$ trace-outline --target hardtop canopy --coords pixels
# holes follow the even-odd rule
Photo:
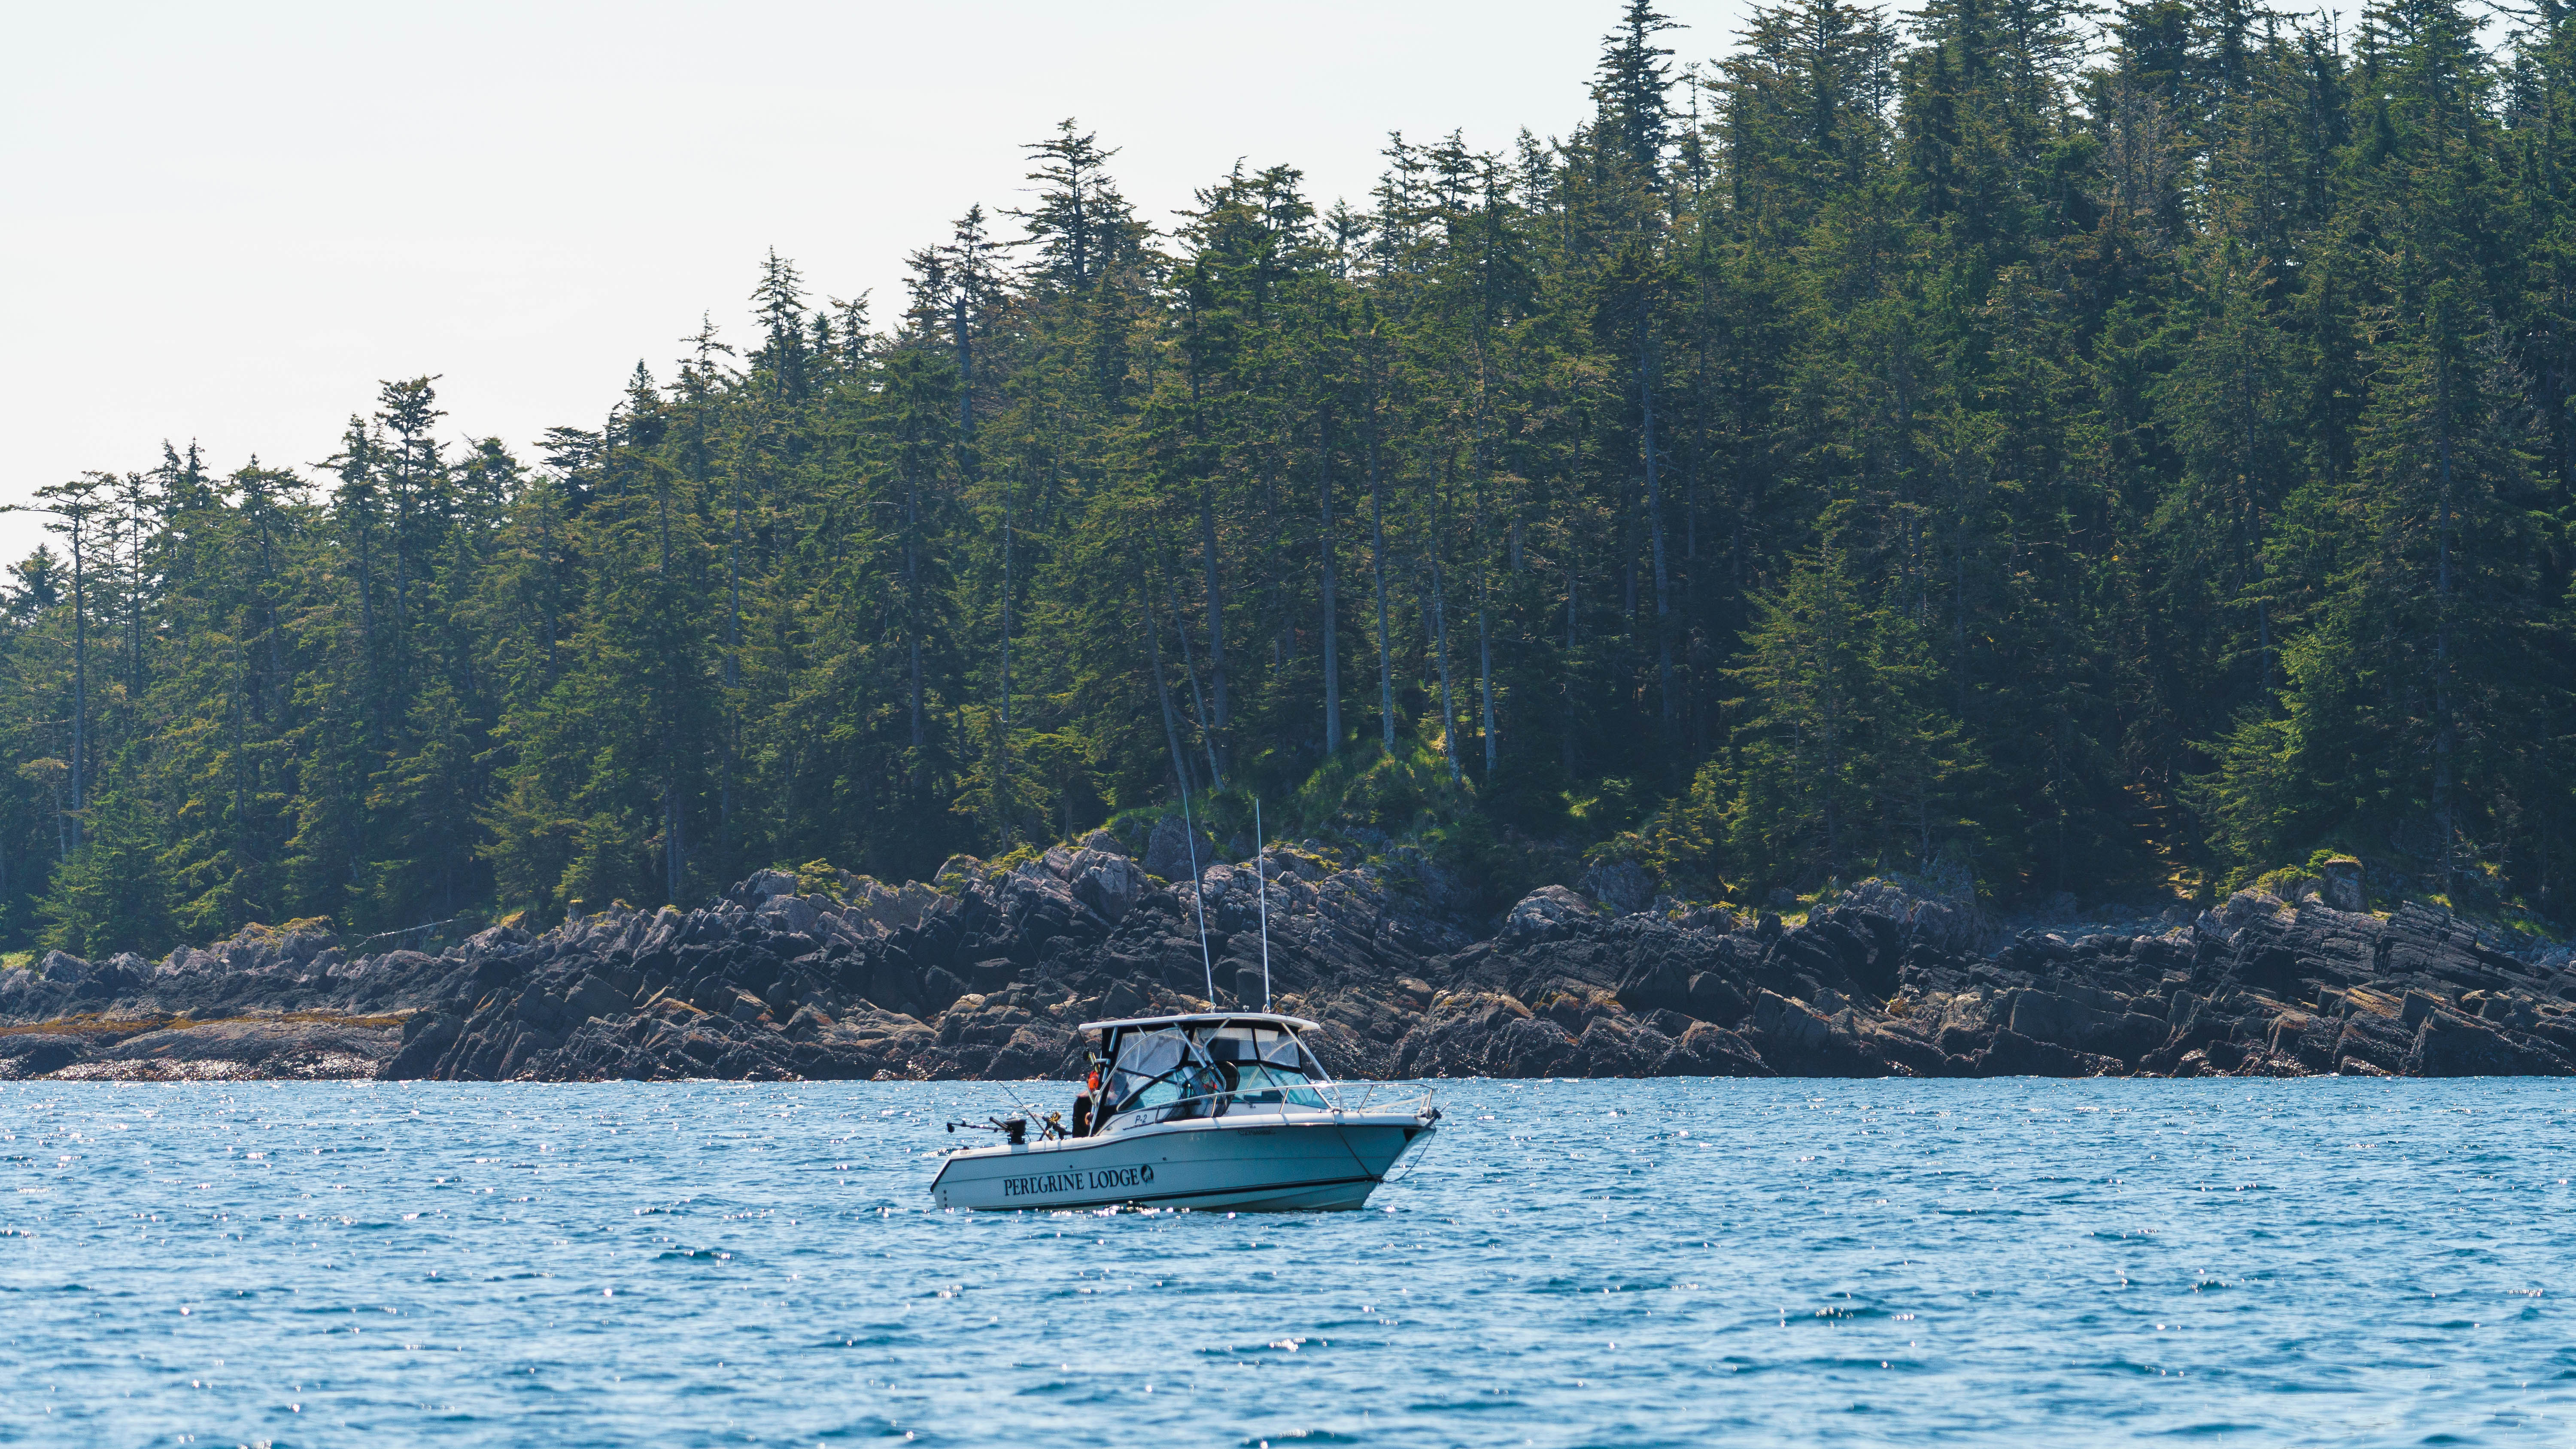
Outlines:
[[[1092,1032],[1180,1027],[1243,1025],[1293,1029],[1299,1031],[1317,1028],[1318,1023],[1302,1018],[1267,1012],[1209,1012],[1160,1017],[1091,1022],[1080,1024],[1079,1031]]]

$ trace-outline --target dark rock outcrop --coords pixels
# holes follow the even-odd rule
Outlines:
[[[253,927],[214,947],[91,963],[59,954],[0,976],[0,1077],[362,1076],[477,1080],[975,1078],[1064,1076],[1078,1070],[1081,1021],[1261,1002],[1317,1020],[1316,1050],[1345,1076],[1996,1075],[2576,1074],[2576,976],[2564,951],[2520,954],[2444,912],[2410,902],[2384,917],[2249,893],[2158,935],[2021,933],[1987,954],[1974,945],[1992,926],[1971,909],[1868,882],[1798,927],[1639,900],[1624,876],[1600,897],[1551,886],[1520,901],[1479,940],[1442,903],[1461,896],[1419,858],[1342,870],[1316,850],[1282,849],[1259,884],[1252,862],[1214,863],[1175,885],[1101,833],[1003,872],[962,856],[942,866],[937,887],[842,878],[829,891],[766,871],[698,910],[609,908],[536,935],[498,926],[444,952],[353,952],[320,926]],[[1157,858],[1191,849],[1176,827],[1156,834]]]

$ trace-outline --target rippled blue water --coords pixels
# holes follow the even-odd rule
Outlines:
[[[0,1441],[72,1444],[644,1443],[1692,1444],[1730,1442],[2085,1443],[2180,1435],[2269,1443],[2568,1443],[2576,1417],[2576,1336],[2567,1314],[2574,1097],[2553,1082],[2370,1082],[1467,1082],[1447,1088],[1448,1124],[1419,1168],[1357,1214],[1281,1217],[1162,1214],[956,1217],[925,1209],[942,1117],[997,1108],[1011,1089],[960,1084],[746,1086],[8,1085],[0,1108]]]

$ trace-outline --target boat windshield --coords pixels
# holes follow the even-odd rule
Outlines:
[[[1328,1109],[1317,1083],[1327,1075],[1293,1033],[1266,1025],[1228,1024],[1162,1029],[1125,1036],[1119,1041],[1108,1085],[1109,1110],[1123,1126],[1288,1108]]]
[[[1272,1027],[1256,1025],[1228,1025],[1194,1030],[1194,1035],[1221,1079],[1229,1111],[1288,1106],[1324,1109],[1327,1104],[1313,1083],[1319,1073],[1309,1070],[1310,1059],[1295,1034]]]
[[[1109,1099],[1120,1113],[1147,1111],[1146,1121],[1161,1120],[1165,1110],[1184,1097],[1199,1095],[1197,1079],[1204,1074],[1199,1053],[1184,1032],[1168,1028],[1125,1038],[1119,1047],[1110,1082]]]
[[[1303,1073],[1261,1064],[1252,1064],[1233,1069],[1228,1092],[1229,1110],[1252,1110],[1260,1107],[1293,1106],[1323,1110],[1327,1104]]]

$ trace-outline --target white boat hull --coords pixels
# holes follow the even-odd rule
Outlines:
[[[1194,1120],[1127,1129],[1103,1136],[974,1149],[949,1155],[930,1188],[938,1207],[951,1210],[1069,1210],[1127,1205],[1241,1211],[1322,1211],[1358,1209],[1408,1149],[1433,1131],[1431,1120],[1411,1114],[1324,1113]]]

